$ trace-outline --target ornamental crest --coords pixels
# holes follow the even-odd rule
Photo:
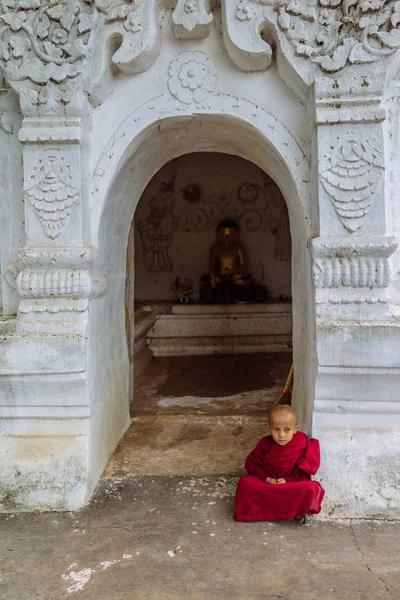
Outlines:
[[[40,221],[46,236],[52,239],[57,237],[67,225],[72,209],[79,197],[79,189],[67,160],[57,155],[49,155],[45,159],[39,158],[33,167],[31,176],[25,187],[26,194]]]
[[[334,149],[330,162],[330,167],[321,174],[322,185],[331,197],[335,209],[344,227],[352,233],[360,228],[372,204],[377,187],[383,175],[384,169],[384,157],[377,140],[372,137],[368,139],[350,134],[344,140],[340,140]]]

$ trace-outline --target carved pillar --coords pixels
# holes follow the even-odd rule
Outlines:
[[[77,319],[81,321],[87,308],[88,299],[104,292],[105,277],[91,272],[92,250],[85,246],[83,225],[85,208],[84,192],[82,186],[82,149],[81,145],[83,130],[80,116],[62,116],[62,106],[59,99],[56,106],[60,106],[59,114],[36,116],[35,111],[39,101],[39,94],[32,89],[21,93],[21,103],[25,116],[19,136],[23,149],[26,244],[19,251],[17,288],[20,295],[19,318],[25,325],[20,328],[27,330],[29,321],[35,331],[34,321],[43,322],[48,315],[52,315],[52,331],[57,326],[53,316],[58,314],[58,320],[63,323],[61,330],[65,331],[65,322],[71,322],[70,327],[75,328]],[[61,94],[50,82],[45,89],[49,97]]]
[[[17,318],[14,327],[4,332],[7,343],[2,345],[2,353],[7,352],[7,360],[2,370],[2,381],[14,389],[12,398],[5,388],[1,395],[0,418],[1,432],[0,445],[5,458],[2,477],[19,508],[40,507],[64,508],[82,505],[88,493],[88,464],[90,421],[91,410],[86,359],[87,347],[87,314],[89,298],[103,291],[105,279],[92,273],[92,250],[84,245],[83,212],[85,199],[82,184],[81,117],[63,114],[59,90],[50,83],[40,92],[28,87],[20,92],[21,107],[25,115],[18,137],[23,147],[23,188],[25,211],[25,243],[19,250],[15,266],[17,275],[15,283],[20,299]],[[18,459],[19,452],[36,457],[34,461]],[[5,500],[4,508],[11,508]],[[22,474],[16,479],[15,472]]]
[[[382,101],[385,85],[385,76],[370,69],[366,76],[348,68],[341,77],[316,77],[314,89],[317,149],[320,237],[312,240],[313,279],[315,289],[317,362],[316,371],[316,396],[313,420],[313,432],[322,439],[324,460],[321,477],[326,478],[328,489],[327,511],[335,505],[340,515],[362,516],[368,512],[357,499],[365,498],[364,506],[375,505],[377,514],[385,512],[388,501],[398,502],[398,493],[393,490],[388,473],[394,464],[396,430],[388,435],[388,429],[398,430],[400,423],[400,404],[396,390],[400,382],[396,349],[400,343],[400,325],[391,313],[391,285],[393,274],[391,258],[397,247],[396,239],[387,234],[389,200],[385,185],[385,169],[390,165],[390,155],[385,147],[383,124],[386,114]],[[360,455],[368,462],[368,469],[359,479],[357,489],[346,489],[343,477],[344,464],[349,471],[356,471]],[[347,507],[339,506],[345,497]],[[381,464],[387,464],[386,472],[382,471]]]
[[[338,78],[317,77],[315,81],[315,115],[317,133],[318,181],[320,237],[313,241],[312,248],[314,263],[313,272],[318,313],[329,313],[333,306],[348,314],[359,312],[360,306],[366,303],[376,312],[387,313],[389,306],[388,286],[392,280],[390,258],[397,246],[393,238],[386,236],[385,166],[388,159],[385,155],[383,125],[385,110],[381,103],[385,82],[383,74],[360,75],[353,70],[347,70],[346,74]]]
[[[4,483],[0,495],[0,509],[71,508],[81,506],[89,494],[90,479],[88,471],[91,411],[87,362],[87,312],[89,298],[104,289],[104,279],[92,274],[92,250],[85,246],[84,211],[88,209],[83,184],[85,171],[82,146],[83,117],[88,117],[88,107],[84,91],[86,62],[103,19],[101,1],[88,4],[76,2],[73,9],[64,2],[49,4],[27,1],[22,5],[4,4],[0,10],[1,35],[0,46],[0,66],[20,103],[23,118],[22,127],[15,128],[12,136],[18,137],[22,153],[23,175],[11,163],[6,173],[11,182],[6,191],[14,220],[18,219],[24,227],[24,236],[17,240],[16,253],[9,252],[8,282],[15,287],[19,300],[18,317],[2,324],[0,395],[0,453],[3,457],[0,478]],[[15,244],[15,236],[2,229],[8,237],[7,247]],[[24,201],[24,215],[16,209]]]

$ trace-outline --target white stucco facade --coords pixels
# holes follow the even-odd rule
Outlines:
[[[327,516],[400,516],[399,458],[400,454],[400,257],[397,247],[400,236],[400,156],[398,57],[400,12],[395,0],[379,3],[317,0],[305,3],[243,0],[157,2],[153,0],[118,3],[76,1],[73,8],[62,0],[50,7],[35,0],[1,9],[0,64],[4,79],[0,94],[2,320],[0,326],[0,502],[3,510],[73,509],[86,504],[113,450],[129,424],[128,395],[129,364],[125,331],[125,274],[128,237],[136,206],[151,178],[172,159],[192,152],[220,152],[250,160],[275,181],[287,203],[292,243],[293,354],[295,367],[294,398],[303,430],[320,438],[323,456],[320,478],[327,493],[324,509]]]

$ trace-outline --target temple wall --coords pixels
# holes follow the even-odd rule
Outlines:
[[[44,4],[26,9],[19,3],[2,3],[2,44],[0,94],[1,273],[4,316],[0,320],[0,455],[0,505],[3,510],[70,509],[86,504],[109,457],[129,423],[129,359],[125,328],[126,254],[131,223],[140,198],[156,173],[178,157],[194,152],[225,153],[250,161],[266,174],[255,182],[262,187],[267,176],[276,182],[287,205],[292,243],[291,286],[293,309],[294,400],[303,430],[320,436],[324,459],[319,476],[327,490],[326,516],[397,516],[400,510],[399,469],[393,467],[400,452],[399,354],[400,340],[399,167],[398,2],[388,0],[378,24],[375,4],[331,2],[328,10],[319,2],[300,10],[281,2],[239,3],[235,0],[214,1],[211,15],[207,1],[173,3],[150,0],[111,6],[79,0],[68,18]],[[161,283],[145,286],[156,296],[165,296],[172,272]],[[173,256],[176,274],[190,276],[177,261],[186,248],[179,239],[180,256]],[[279,285],[288,289],[288,262],[284,261],[286,273]],[[146,222],[148,209],[135,218]],[[257,278],[257,262],[250,267]],[[375,26],[364,27],[369,17]]]

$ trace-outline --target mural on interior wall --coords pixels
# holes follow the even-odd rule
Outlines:
[[[202,187],[194,182],[175,192],[175,182],[162,183],[149,202],[150,214],[143,220],[138,222],[136,228],[140,232],[145,267],[148,271],[159,272],[168,272],[172,270],[172,263],[169,253],[174,232],[201,233],[216,229],[219,222],[228,217],[239,223],[241,229],[250,233],[262,231],[271,232],[275,237],[274,257],[281,261],[289,261],[291,257],[291,241],[289,221],[284,200],[279,190],[272,180],[266,178],[263,186],[246,181],[238,187],[235,197],[214,194],[205,196]]]
[[[166,183],[162,183],[155,194],[151,198],[149,202],[150,213],[144,220],[138,221],[136,227],[140,234],[143,251],[144,263],[147,270],[154,272],[168,272],[172,270],[172,263],[170,257],[169,251],[172,239],[172,229],[171,224],[175,199],[174,195],[175,189],[174,181]]]

